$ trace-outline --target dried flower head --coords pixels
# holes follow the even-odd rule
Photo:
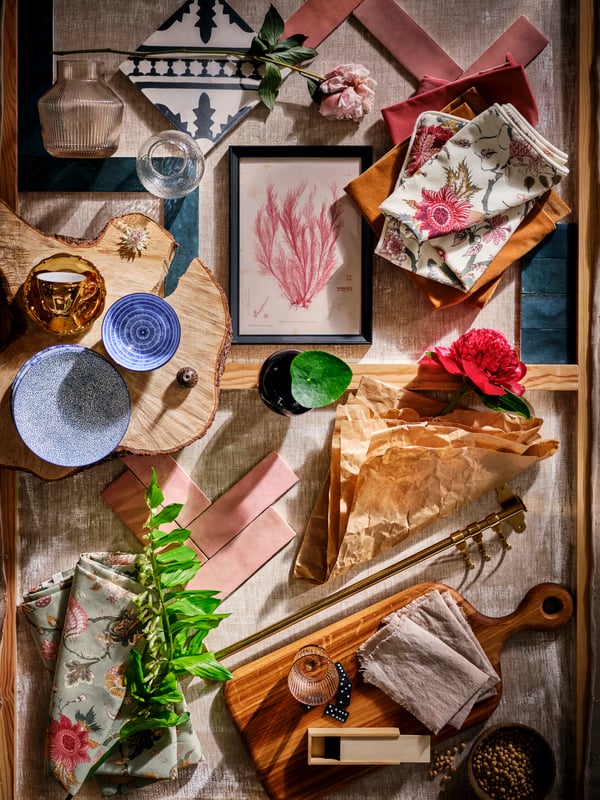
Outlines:
[[[146,228],[140,227],[125,227],[119,242],[119,255],[129,261],[134,260],[136,256],[141,256],[144,250],[148,247],[149,239],[149,234]]]

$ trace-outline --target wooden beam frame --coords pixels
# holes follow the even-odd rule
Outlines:
[[[592,523],[589,477],[590,473],[591,391],[593,362],[590,344],[594,263],[599,249],[599,234],[595,216],[598,205],[597,166],[598,157],[594,132],[597,101],[594,85],[595,32],[598,24],[598,11],[593,0],[580,0],[578,7],[578,182],[577,187],[578,245],[578,365],[531,365],[527,376],[528,388],[550,391],[576,391],[578,395],[577,438],[577,512],[575,568],[577,607],[575,685],[577,709],[576,714],[576,797],[583,797],[590,707],[590,675],[592,667],[590,651]],[[12,800],[16,795],[16,699],[15,692],[16,670],[17,506],[16,473],[0,471],[1,558],[4,567],[6,616],[0,654],[0,800]],[[0,196],[18,211],[17,170],[17,0],[4,0],[1,6],[2,20],[2,82],[3,102],[0,171]],[[452,388],[433,381],[413,365],[355,364],[355,380],[362,375],[372,375],[380,379],[421,389]],[[259,365],[232,362],[227,365],[222,381],[222,389],[249,389],[255,387]]]

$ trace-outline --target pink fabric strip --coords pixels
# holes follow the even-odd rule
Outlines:
[[[219,591],[222,598],[226,597],[241,585],[263,565],[295,537],[295,532],[273,508],[268,508],[204,564],[195,577],[187,585],[187,589],[210,589]]]
[[[507,53],[511,53],[516,63],[526,67],[548,44],[548,40],[524,15],[518,18],[476,61],[463,71],[432,37],[392,0],[363,0],[352,13],[402,66],[419,80],[428,75],[450,81],[504,64]]]
[[[525,16],[521,16],[474,62],[463,72],[461,77],[466,76],[503,64],[507,54],[510,52],[516,63],[526,66],[547,46],[548,40]]]
[[[188,525],[191,531],[190,538],[204,554],[210,558],[296,483],[298,478],[285,462],[277,453],[273,452],[252,469],[232,487],[213,502],[211,506]]]
[[[369,31],[412,76],[419,78],[428,73],[449,80],[454,80],[461,74],[462,68],[437,44],[435,40],[392,0],[364,0],[352,13]]]
[[[315,48],[341,24],[362,0],[312,0],[307,1],[295,12],[285,24],[283,36],[287,37],[294,34],[303,34],[307,36],[303,46]]]
[[[167,503],[182,503],[184,506],[177,521],[180,526],[185,527],[211,504],[210,500],[171,456],[167,454],[159,454],[148,456],[126,456],[121,460],[146,488],[150,483],[152,467],[156,470],[158,484],[162,490]],[[141,505],[145,508],[143,493],[145,488],[139,498]]]

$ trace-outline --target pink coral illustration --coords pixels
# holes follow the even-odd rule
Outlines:
[[[336,196],[335,188],[331,190],[332,198],[331,203],[324,202],[319,206],[314,203],[315,187],[309,190],[305,181],[288,191],[282,202],[271,182],[266,186],[266,201],[257,212],[254,225],[255,238],[255,253],[261,273],[271,275],[277,282],[282,292],[292,307],[309,308],[313,300],[324,288],[341,263],[336,251],[336,247],[341,227],[342,207]]]

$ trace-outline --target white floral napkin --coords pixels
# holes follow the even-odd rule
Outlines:
[[[375,251],[379,255],[410,271],[466,291],[473,286],[526,216],[536,199],[553,187],[568,173],[566,155],[540,135],[512,105],[495,104],[468,122],[449,115],[426,113],[417,120],[406,160],[395,189],[380,207],[387,220]]]
[[[422,596],[385,618],[383,626],[360,647],[357,653],[363,679],[379,688],[436,734],[446,725],[461,728],[476,702],[496,693],[498,676],[455,600],[449,593],[435,590]]]

